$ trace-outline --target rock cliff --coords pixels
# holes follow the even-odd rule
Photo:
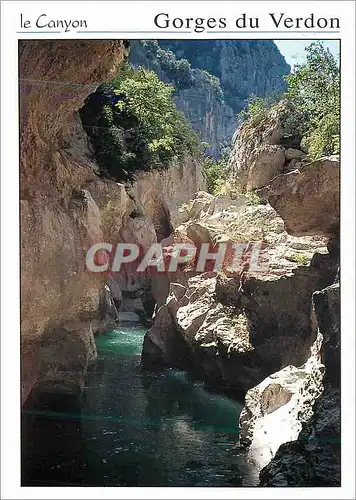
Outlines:
[[[247,99],[252,95],[261,95],[276,94],[285,89],[283,76],[289,73],[290,68],[276,46],[273,41],[243,40],[225,40],[171,41],[162,40],[160,43],[163,48],[170,48],[178,57],[187,59],[193,67],[207,71],[219,79],[227,101],[235,112],[240,111],[246,104]]]
[[[242,124],[235,134],[228,167],[230,180],[238,185],[240,191],[244,192],[254,190],[266,186],[277,174],[286,173],[299,168],[304,163],[308,162],[307,154],[300,149],[300,138],[295,130],[295,123],[290,118],[293,110],[288,102],[282,101],[257,119],[248,121]]]
[[[338,157],[330,157],[311,162],[304,158],[300,149],[283,149],[285,156],[288,160],[283,169],[267,175],[269,184],[256,192],[269,202],[283,219],[288,233],[296,237],[316,235],[328,238],[327,248],[334,267],[334,279],[330,282],[333,274],[328,275],[329,286],[315,291],[312,296],[311,320],[318,332],[317,343],[311,348],[311,355],[305,364],[287,367],[265,379],[261,384],[246,393],[245,406],[240,418],[241,435],[240,442],[249,446],[249,457],[260,468],[266,465],[260,475],[262,486],[340,486],[340,296],[338,277],[335,278],[339,263],[340,187],[340,165]],[[246,190],[251,186],[251,178],[255,181],[264,162],[253,164],[255,171],[247,164],[251,156],[246,155],[247,162],[243,165],[237,162],[236,176]],[[265,412],[266,391],[272,410]],[[267,136],[276,138],[275,132],[279,128],[271,127]],[[277,143],[285,131],[281,127],[282,134],[277,134]],[[271,151],[271,143],[267,141],[267,151]],[[271,124],[271,113],[265,123]],[[318,261],[321,257],[315,254],[313,260]],[[293,160],[298,162],[287,168]],[[252,187],[260,187],[256,181]],[[252,147],[252,156],[256,150]]]
[[[146,67],[153,70],[165,81],[173,84],[176,88],[175,99],[177,106],[190,121],[202,140],[211,144],[211,153],[218,156],[230,144],[237,125],[237,114],[246,106],[249,96],[253,94],[260,96],[276,94],[284,90],[283,76],[289,73],[290,69],[273,42],[225,40],[193,41],[174,41],[162,40],[158,42],[148,40],[131,42],[130,60],[133,65]]]
[[[110,80],[120,69],[126,54],[124,41],[68,41],[23,41],[20,45],[20,136],[21,158],[20,166],[21,256],[21,340],[22,362],[22,396],[24,401],[32,387],[78,392],[82,388],[88,363],[96,357],[93,333],[108,326],[112,319],[108,311],[108,305],[114,306],[112,298],[120,298],[120,286],[105,286],[108,276],[103,273],[90,273],[85,266],[86,251],[95,243],[129,241],[147,244],[170,232],[170,218],[165,197],[172,203],[184,202],[203,186],[199,166],[192,161],[186,169],[181,165],[174,165],[160,178],[159,174],[140,176],[128,187],[98,176],[98,168],[78,113],[88,95],[93,92],[101,82]],[[123,310],[135,308],[137,287],[125,276],[120,284],[127,294]],[[184,182],[186,188],[184,193],[174,184]]]

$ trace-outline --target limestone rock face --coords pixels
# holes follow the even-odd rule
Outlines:
[[[282,222],[272,208],[267,205],[250,205],[247,197],[241,196],[234,200],[216,198],[210,199],[210,208],[202,193],[197,194],[198,203],[193,202],[190,212],[195,217],[180,226],[176,231],[181,235],[185,234],[198,246],[205,241],[215,242],[224,237],[227,242],[245,242],[246,248],[256,236],[265,237],[260,256],[266,267],[254,269],[250,259],[244,278],[239,270],[228,273],[225,267],[220,273],[212,272],[195,273],[194,268],[177,275],[167,277],[164,284],[159,286],[160,291],[166,288],[166,300],[160,295],[155,323],[148,333],[143,350],[143,359],[147,362],[154,351],[152,360],[164,364],[172,364],[175,342],[184,341],[185,352],[200,377],[218,385],[230,386],[245,391],[262,381],[265,377],[289,365],[300,366],[310,357],[310,349],[316,338],[315,324],[311,319],[311,300],[313,292],[332,282],[336,272],[336,266],[325,247],[326,241],[317,237],[295,238],[285,233]],[[162,335],[159,325],[162,315],[169,326],[169,335]],[[299,252],[307,260],[303,266],[297,265]],[[172,291],[178,287],[180,291],[177,295]],[[312,256],[319,250],[324,253],[316,253],[317,258]]]
[[[259,470],[269,463],[276,453],[281,444],[297,439],[303,423],[309,420],[312,414],[312,404],[322,392],[322,386],[321,382],[325,367],[321,364],[319,352],[322,340],[320,333],[311,349],[311,355],[306,363],[299,368],[291,365],[286,367],[280,371],[269,376],[257,386],[249,390],[245,397],[245,406],[240,415],[240,432],[239,439],[241,444],[249,446],[248,459],[254,463]]]
[[[210,243],[212,242],[211,235],[208,229],[202,225],[196,222],[191,222],[187,228],[187,236],[197,245],[199,245],[205,243]]]
[[[101,82],[110,80],[119,70],[126,54],[123,41],[44,41],[24,41],[20,43],[20,140],[21,154],[20,177],[21,249],[21,341],[22,363],[22,396],[24,401],[33,387],[38,385],[41,389],[79,391],[83,385],[87,364],[95,358],[94,333],[111,328],[120,308],[123,313],[134,312],[139,314],[148,306],[150,283],[147,276],[138,276],[134,269],[127,268],[119,275],[111,276],[110,286],[106,285],[109,273],[96,273],[89,271],[86,265],[86,253],[93,244],[128,242],[140,244],[144,248],[172,230],[167,198],[173,204],[179,205],[204,186],[199,164],[193,160],[185,165],[173,165],[168,171],[141,174],[129,187],[98,177],[98,167],[93,158],[92,149],[81,123],[78,112],[87,97]],[[102,254],[101,263],[106,263],[106,255]]]
[[[341,340],[340,333],[340,285],[338,279],[335,284],[313,294],[314,309],[319,327],[323,335],[322,359],[327,368],[324,380],[325,384],[338,388],[340,384],[341,371],[340,360],[340,344]]]
[[[186,163],[182,164],[172,164],[168,170],[155,170],[148,173],[142,172],[138,173],[130,191],[130,193],[137,202],[139,209],[150,217],[154,224],[157,235],[159,241],[169,236],[173,229],[179,225],[180,217],[179,208],[191,200],[196,192],[202,191],[206,188],[205,181],[202,174],[202,169],[200,163],[194,159],[187,159]]]
[[[319,291],[316,287],[313,297],[314,309],[311,313],[311,322],[323,340],[317,351],[321,351],[321,359],[312,351],[308,361],[301,365],[296,359],[291,363],[292,367],[279,371],[248,392],[246,396],[246,405],[240,417],[241,442],[249,446],[249,457],[260,467],[266,465],[260,474],[262,486],[328,486],[340,484],[340,331],[339,284],[333,284]],[[325,158],[310,163],[306,162],[302,152],[289,147],[284,154],[289,163],[282,168],[288,173],[280,173],[257,193],[269,202],[283,220],[285,229],[289,234],[299,238],[314,235],[330,238],[327,247],[336,273],[339,259],[338,253],[340,170],[339,159],[335,157]],[[325,285],[333,281],[332,274],[325,275],[327,256],[316,252],[311,261],[311,267],[316,266],[324,269]],[[269,407],[281,406],[270,413],[264,411],[265,390],[268,390]],[[296,311],[301,311],[298,304],[294,311],[296,324],[303,325],[303,320]],[[251,172],[250,166],[245,172],[246,186]],[[260,308],[257,301],[250,309],[254,312]],[[273,306],[265,310],[266,314],[261,316],[268,318]],[[322,377],[325,371],[324,388],[322,392]],[[293,296],[293,292],[285,292],[285,296]],[[238,180],[245,182],[241,174]],[[244,287],[247,291],[250,279]],[[303,248],[302,238],[299,247]]]
[[[324,380],[324,390],[313,406],[313,416],[306,422],[298,436],[291,442],[287,442],[280,447],[273,460],[260,473],[261,486],[341,486],[341,436],[340,363],[340,309],[339,282],[313,294],[315,312],[320,330],[324,338],[321,353],[326,369]]]
[[[310,306],[312,293],[324,279],[314,271],[304,271],[302,275],[297,273],[273,279],[253,278],[247,279],[243,292],[239,292],[240,280],[235,278],[222,278],[213,273],[206,273],[190,278],[184,289],[184,295],[176,298],[172,292],[172,286],[178,286],[171,282],[171,292],[165,304],[158,311],[154,325],[148,333],[151,346],[155,343],[160,355],[160,364],[171,364],[175,351],[170,346],[178,339],[183,339],[189,348],[189,354],[199,375],[212,383],[236,388],[245,391],[257,384],[270,374],[292,364],[300,367],[310,356],[310,348],[317,336],[310,318]],[[168,337],[161,333],[159,321],[163,315],[171,330]],[[148,358],[150,354],[143,345],[143,359]],[[165,356],[167,351],[171,352],[170,357]],[[180,365],[176,359],[174,365]]]
[[[64,40],[60,41],[21,41],[20,46],[20,137],[21,159],[20,169],[21,237],[21,324],[23,372],[23,400],[27,397],[31,387],[39,381],[42,385],[46,379],[52,388],[66,386],[71,390],[82,386],[87,363],[94,355],[91,322],[98,316],[100,292],[105,279],[101,273],[90,273],[85,266],[85,253],[90,246],[109,237],[105,228],[121,224],[124,213],[130,205],[129,197],[116,185],[109,186],[95,176],[95,165],[82,155],[88,148],[76,112],[83,105],[85,97],[96,88],[98,80],[112,78],[124,60],[124,47],[122,41],[100,41],[94,42]],[[95,181],[99,191],[105,193],[109,188],[117,210],[110,210],[104,195],[100,201],[86,186]]]
[[[321,487],[340,486],[341,482],[340,421],[340,406],[341,402],[339,390],[326,388],[313,407],[315,414],[308,424],[304,425],[298,439],[281,445],[274,458],[260,473],[260,486],[296,486],[300,487],[305,486]]]
[[[234,136],[233,147],[229,162],[230,181],[237,186],[241,192],[256,190],[265,186],[278,175],[297,169],[307,160],[307,156],[300,148],[300,140],[288,121],[288,117],[293,111],[289,103],[282,101],[268,112],[260,121],[249,121],[241,125]]]
[[[167,365],[181,368],[188,367],[190,357],[189,348],[183,336],[177,335],[175,324],[168,305],[164,304],[156,313],[154,325],[150,329],[145,336],[143,347],[143,364],[149,367]]]
[[[192,125],[193,129],[197,132],[202,141],[207,142],[210,146],[209,151],[215,155],[219,155],[224,149],[229,147],[237,125],[237,117],[232,107],[223,98],[220,91],[216,88],[215,82],[211,80],[211,75],[207,76],[205,72],[195,69],[193,72],[195,82],[192,87],[178,91],[174,99],[177,106],[182,112]]]
[[[285,154],[283,149],[274,145],[267,147],[261,146],[255,153],[256,157],[250,167],[246,188],[248,190],[253,190],[264,186],[281,171],[285,161]]]
[[[284,220],[286,229],[291,235],[302,236],[316,234],[327,236],[338,234],[340,221],[340,163],[338,157],[328,157],[305,165],[298,170],[276,177],[263,189],[259,192],[262,196],[267,197],[270,203]]]
[[[300,160],[305,156],[302,151],[294,148],[287,148],[285,151],[285,159],[290,161],[291,160]]]

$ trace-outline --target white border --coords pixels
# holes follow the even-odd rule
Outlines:
[[[16,2],[2,1],[1,50],[2,89],[1,100],[2,113],[1,190],[2,281],[1,387],[2,420],[1,425],[2,498],[57,499],[69,497],[81,499],[110,498],[219,498],[354,498],[355,443],[354,410],[355,379],[354,358],[355,349],[354,293],[355,273],[354,263],[355,251],[355,146],[355,51],[354,30],[355,8],[353,1],[328,2],[295,2],[227,1],[153,2],[149,1],[131,2]],[[342,56],[342,223],[341,227],[342,351],[342,488],[239,488],[235,489],[207,488],[20,488],[20,432],[19,295],[18,168],[19,164],[17,78],[17,38],[188,38],[306,38],[341,38]],[[300,35],[277,32],[268,34],[257,31],[253,33],[216,33],[158,34],[79,34],[73,32],[61,34],[19,35],[19,15],[21,11],[31,20],[39,13],[46,12],[50,18],[86,18],[94,30],[153,30],[152,13],[166,12],[183,17],[227,17],[232,20],[244,12],[265,19],[268,12],[287,12],[291,17],[307,15],[313,12],[322,17],[337,16],[341,19],[340,34],[304,33]]]

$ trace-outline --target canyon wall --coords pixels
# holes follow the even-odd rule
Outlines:
[[[131,42],[130,62],[135,66],[142,66],[156,72],[162,80],[172,84],[176,89],[174,98],[177,106],[192,124],[202,140],[210,144],[212,154],[219,156],[230,144],[238,122],[237,114],[246,107],[248,99],[251,95],[266,96],[282,92],[285,87],[283,76],[289,73],[290,68],[276,46],[272,41],[240,40],[179,41],[167,40],[146,40]]]
[[[232,245],[237,242],[246,244],[245,262],[241,258],[240,268],[231,273],[226,265],[218,272],[199,273],[190,268],[178,275],[160,278],[160,284],[153,287],[160,293],[156,298],[158,307],[155,323],[146,336],[143,354],[144,361],[162,364],[178,364],[186,357],[195,368],[199,376],[217,385],[235,387],[243,392],[258,384],[271,374],[291,365],[298,367],[307,362],[319,332],[311,314],[313,293],[333,283],[338,266],[338,252],[335,246],[338,236],[339,214],[339,186],[340,164],[336,156],[310,162],[306,153],[296,148],[299,139],[294,135],[292,126],[287,127],[288,106],[283,102],[258,123],[247,122],[240,130],[229,162],[229,173],[233,195],[216,197],[200,192],[188,207],[172,240],[189,240],[198,247],[203,243]],[[258,271],[253,268],[251,256],[254,242],[260,244]]]
[[[172,165],[168,172],[142,175],[129,187],[98,176],[99,170],[78,114],[87,96],[94,91],[101,82],[109,80],[117,74],[125,59],[126,49],[123,41],[69,41],[25,41],[20,43],[20,200],[21,222],[21,320],[22,396],[24,402],[33,387],[77,393],[83,386],[88,363],[96,357],[96,351],[93,334],[109,325],[112,318],[107,313],[111,295],[105,286],[108,278],[107,274],[89,272],[85,264],[86,252],[94,243],[129,241],[147,244],[156,240],[162,225],[162,237],[172,230],[165,195],[173,204],[183,202],[202,186],[200,167],[194,160],[187,160],[187,165]],[[186,186],[183,195],[180,183]]]
[[[248,458],[261,473],[261,484],[268,486],[338,485],[340,481],[340,325],[338,271],[339,267],[340,181],[340,162],[338,156],[326,157],[313,161],[300,149],[298,139],[285,126],[278,110],[256,125],[246,124],[235,143],[230,162],[231,196],[198,193],[181,218],[182,223],[171,237],[177,241],[188,240],[198,246],[208,242],[217,252],[217,244],[245,243],[247,250],[240,259],[238,270],[231,270],[226,256],[220,271],[197,272],[188,265],[180,275],[166,277],[166,295],[158,297],[154,324],[145,336],[143,360],[146,365],[165,365],[192,368],[197,376],[212,385],[233,389],[235,396],[245,397],[245,406],[240,417],[240,445],[248,448]],[[255,242],[261,242],[257,263],[252,264],[251,254]],[[282,103],[282,117],[287,112]]]
[[[314,377],[306,377],[307,383],[303,388],[294,383],[294,401],[289,409],[289,418],[285,419],[294,429],[282,440],[277,440],[281,447],[276,447],[260,474],[260,485],[265,486],[341,486],[341,380],[340,281],[340,242],[339,238],[340,216],[340,175],[338,158],[332,157],[319,160],[290,174],[277,176],[262,192],[270,201],[285,221],[290,233],[299,236],[307,234],[322,234],[328,237],[328,249],[337,267],[337,272],[332,282],[327,287],[314,291],[312,298],[312,318],[317,328],[321,343],[318,354],[319,358],[314,364]],[[306,417],[301,410],[306,402],[310,408]],[[275,373],[273,383],[281,382],[280,375]],[[320,382],[316,384],[316,375],[319,371]],[[286,388],[285,381],[280,384]],[[289,381],[293,382],[293,377],[289,377]],[[279,415],[276,422],[282,419]],[[266,419],[263,415],[260,422]]]

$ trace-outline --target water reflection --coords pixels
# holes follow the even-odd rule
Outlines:
[[[236,448],[238,428],[238,414],[242,406],[222,395],[208,392],[202,385],[190,379],[185,373],[174,370],[167,370],[163,372],[141,371],[140,356],[144,329],[122,328],[121,330],[97,337],[99,360],[88,374],[87,385],[81,400],[55,398],[44,395],[27,403],[23,417],[23,484],[45,484],[109,486],[240,486],[243,474],[248,474],[244,453]]]

